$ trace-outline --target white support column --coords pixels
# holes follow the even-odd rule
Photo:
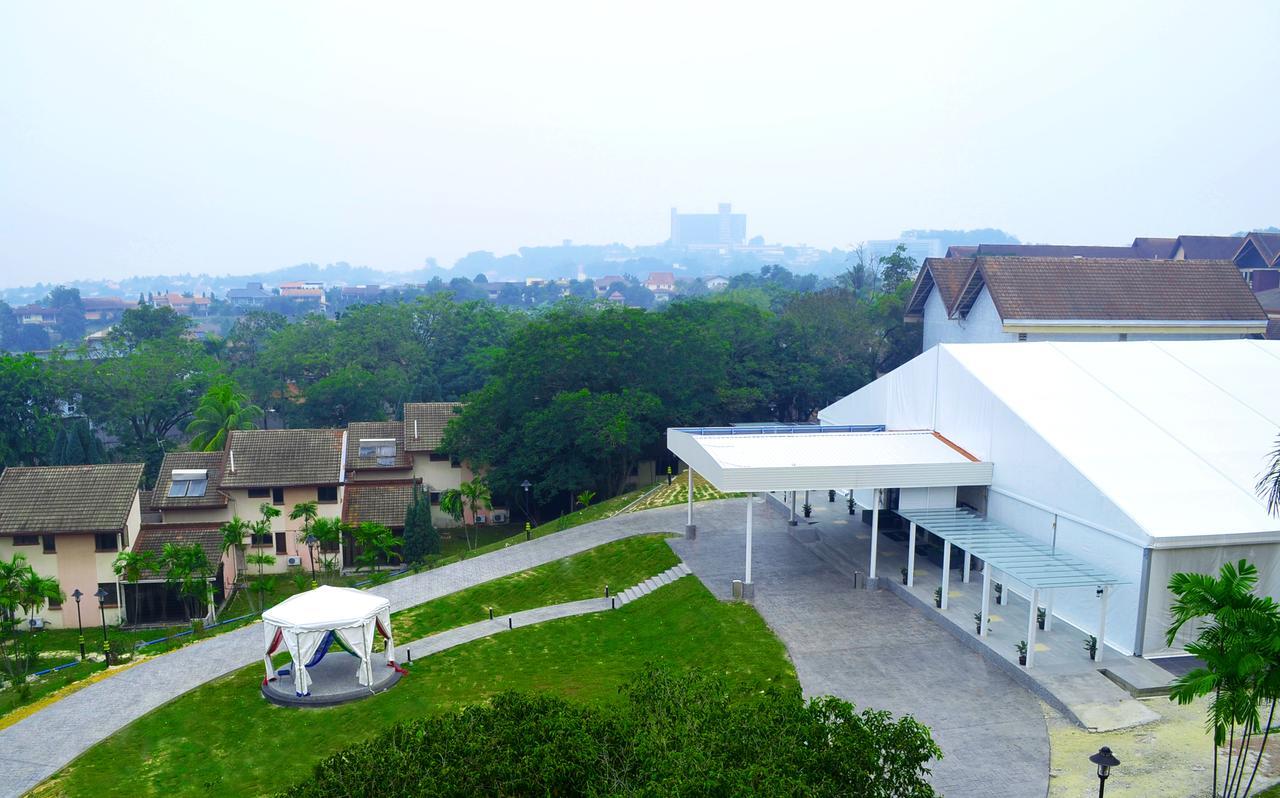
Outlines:
[[[795,509],[796,491],[792,490],[790,498],[790,513],[788,521],[789,525],[795,526],[796,522]]]
[[[1103,656],[1106,625],[1106,619],[1110,585],[1103,586],[1100,605],[1100,613],[1097,634],[1097,648],[1095,658],[1095,662],[1100,662]]]
[[[962,575],[962,579],[963,583],[970,583],[971,563],[971,556],[968,550],[965,550],[963,562]]]
[[[688,527],[693,525],[693,508],[694,498],[693,471],[691,467],[686,467],[688,478],[687,482],[688,502],[687,523]]]
[[[1055,590],[1051,588],[1047,588],[1045,598],[1045,620],[1044,631],[1051,631],[1052,625]]]
[[[914,587],[914,571],[916,547],[916,522],[910,522],[909,527],[908,553],[907,560],[907,587]]]
[[[983,568],[983,590],[980,614],[980,636],[986,638],[988,634],[990,603],[990,599],[992,588],[992,581],[991,570],[988,566]]]
[[[878,524],[880,504],[880,489],[875,489],[873,496],[871,540],[871,545],[869,571],[868,579],[877,579],[878,538]]]
[[[999,581],[1001,582],[1002,588],[997,604],[1001,606],[1008,604],[1010,592],[1010,587],[1008,581],[1007,575],[1001,572],[999,575]]]
[[[752,549],[754,493],[748,493],[746,497],[747,507],[747,515],[745,540],[746,544],[744,585],[752,585]]]
[[[1029,610],[1029,620],[1027,640],[1027,657],[1026,666],[1029,670],[1033,665],[1033,660],[1035,651],[1037,627],[1037,610],[1039,603],[1040,592],[1038,588],[1033,588],[1031,592]]]
[[[951,545],[949,540],[944,540],[944,549],[942,569],[941,596],[941,609],[945,611],[948,607],[949,578],[951,555]]]

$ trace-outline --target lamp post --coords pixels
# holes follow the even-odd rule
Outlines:
[[[84,639],[80,605],[83,594],[77,587],[72,594],[76,604],[77,614],[78,638],[80,654],[82,662],[86,657],[85,644]]]
[[[1089,760],[1097,766],[1097,772],[1099,780],[1099,789],[1098,794],[1099,798],[1103,798],[1105,787],[1105,780],[1109,777],[1111,768],[1117,766],[1121,763],[1112,753],[1111,749],[1106,746],[1102,746],[1096,754],[1090,756]]]
[[[103,639],[103,649],[105,664],[110,666],[110,646],[108,638],[105,617],[105,601],[109,594],[103,587],[99,587],[95,594],[98,599],[101,615]]]
[[[318,587],[315,568],[316,551],[315,551],[318,540],[315,535],[310,533],[305,537],[305,542],[309,550],[309,555],[312,578],[312,588],[314,589]]]
[[[529,496],[529,491],[532,483],[526,479],[521,482],[519,486],[523,489],[524,503],[524,510],[526,517],[526,521],[531,521],[530,505]]]

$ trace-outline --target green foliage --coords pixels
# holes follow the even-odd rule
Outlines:
[[[879,257],[879,263],[881,270],[881,280],[884,290],[888,292],[894,292],[899,286],[914,279],[919,266],[913,258],[907,254],[906,245],[898,244],[890,255]]]
[[[159,563],[153,552],[145,551],[121,551],[112,563],[112,569],[118,578],[130,584],[137,585],[145,571],[159,569]],[[135,613],[131,612],[126,602],[126,617],[132,622],[137,623],[137,617]],[[137,609],[137,598],[133,610]]]
[[[98,438],[84,419],[65,419],[58,427],[58,432],[48,459],[49,465],[71,465],[92,464],[105,462],[106,454]]]
[[[596,494],[594,491],[583,491],[576,496],[577,506],[584,508],[589,507]]]
[[[371,522],[363,522],[351,527],[351,535],[358,551],[353,559],[357,564],[357,571],[367,568],[372,571],[379,563],[390,563],[394,560],[403,559],[399,551],[400,543],[389,528],[384,525]]]
[[[1270,596],[1257,596],[1258,569],[1246,560],[1222,565],[1218,576],[1183,572],[1173,574],[1168,586],[1175,599],[1170,609],[1171,623],[1165,640],[1172,646],[1185,625],[1196,623],[1195,638],[1184,649],[1205,663],[1175,680],[1169,699],[1185,704],[1210,695],[1207,724],[1214,737],[1213,768],[1215,794],[1234,798],[1248,795],[1268,740],[1280,690],[1280,608]],[[1227,746],[1225,771],[1219,772],[1219,748]],[[1247,767],[1251,749],[1257,750],[1252,770]],[[1268,707],[1267,720],[1262,721],[1261,708]]]
[[[228,435],[231,431],[256,429],[263,414],[260,408],[250,403],[248,398],[230,379],[222,379],[209,387],[200,401],[193,418],[187,426],[186,431],[192,437],[190,446],[193,451],[221,451],[225,446]]]
[[[342,794],[356,796],[450,794],[526,796],[663,795],[784,795],[919,798],[935,795],[927,780],[929,761],[941,755],[927,728],[909,717],[894,720],[887,712],[857,711],[851,704],[831,697],[805,702],[798,691],[772,689],[761,695],[732,693],[723,679],[700,671],[680,672],[649,666],[622,689],[623,701],[611,707],[592,707],[545,695],[509,691],[455,714],[433,716],[397,726],[379,737],[332,756],[317,766],[312,777],[284,794],[293,798]]]
[[[208,581],[213,574],[213,565],[199,544],[184,544],[166,543],[158,559],[159,567],[163,570],[166,582],[177,591],[184,601],[189,617],[196,617],[203,603],[211,600],[213,591]]]
[[[74,344],[84,337],[86,327],[83,304],[78,289],[59,286],[53,289],[46,301],[47,305],[55,312],[56,318],[55,328],[65,344]]]
[[[427,558],[440,553],[441,545],[439,534],[433,523],[429,493],[418,483],[414,488],[414,499],[406,511],[403,552],[405,561],[412,565],[419,565],[426,562]]]
[[[20,692],[27,691],[27,677],[33,669],[37,656],[36,635],[32,632],[19,630],[50,601],[62,601],[64,596],[56,579],[42,576],[27,562],[25,555],[16,552],[8,561],[0,560],[0,662],[10,682],[19,686]]]
[[[54,440],[57,426],[57,399],[60,393],[51,373],[41,361],[29,354],[20,356],[0,356],[0,470],[10,465],[41,465]]]
[[[137,307],[126,310],[118,323],[111,328],[110,339],[116,345],[127,350],[133,350],[147,342],[158,341],[178,341],[191,325],[191,321],[169,307],[157,307],[141,303]]]

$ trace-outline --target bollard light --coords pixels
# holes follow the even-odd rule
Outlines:
[[[1104,798],[1105,782],[1109,776],[1112,768],[1117,766],[1121,763],[1112,753],[1111,749],[1106,746],[1102,746],[1096,754],[1090,756],[1089,760],[1097,766],[1097,773],[1099,780],[1099,789],[1098,794],[1099,798]]]

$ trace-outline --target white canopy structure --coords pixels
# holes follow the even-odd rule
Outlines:
[[[268,680],[275,676],[271,656],[283,646],[290,652],[293,663],[295,692],[299,696],[309,695],[311,683],[307,668],[318,664],[335,638],[342,647],[359,659],[357,678],[362,687],[373,685],[372,658],[374,638],[378,634],[386,639],[386,663],[394,665],[394,645],[391,633],[390,604],[387,599],[357,589],[326,586],[322,587],[293,596],[263,613],[265,648],[264,661]]]

